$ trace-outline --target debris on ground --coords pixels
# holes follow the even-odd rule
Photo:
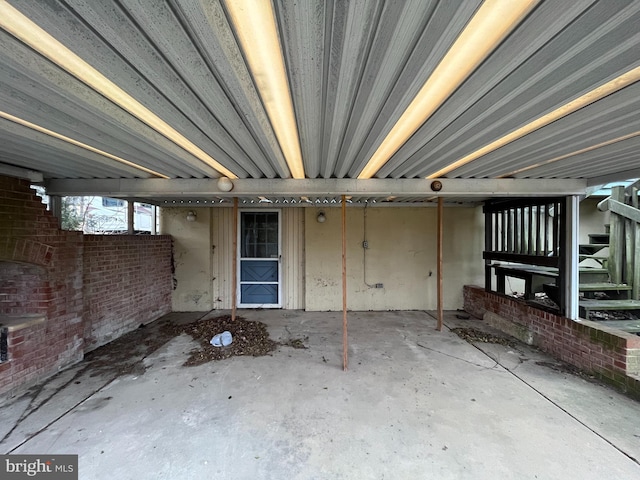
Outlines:
[[[537,365],[546,367],[558,372],[565,373],[578,376],[589,379],[595,379],[595,376],[580,369],[572,365],[562,362],[558,361],[554,362],[542,361],[536,361],[535,364]]]
[[[200,343],[201,347],[191,352],[190,356],[183,366],[195,366],[214,360],[219,360],[235,356],[265,356],[277,349],[278,343],[270,339],[265,323],[255,321],[248,321],[241,317],[232,320],[230,315],[224,315],[213,318],[204,319],[184,325],[169,325],[164,328],[169,329],[176,335],[187,333]],[[215,348],[211,346],[210,339],[223,330],[230,332],[233,338],[233,343],[225,347]]]
[[[637,314],[632,311],[591,311],[590,313],[589,320],[596,321],[604,321],[602,322],[611,321],[628,320],[633,321],[640,320],[640,318]]]
[[[517,346],[518,342],[508,338],[498,336],[472,328],[454,328],[450,330],[469,343],[479,342],[497,344],[513,347]]]
[[[219,334],[216,334],[209,342],[212,346],[217,347],[225,347],[231,344],[233,340],[232,335],[228,330]]]
[[[145,368],[140,359],[149,355],[162,346],[174,336],[167,332],[155,332],[154,328],[145,326],[141,324],[138,328],[119,337],[115,340],[99,347],[85,355],[86,363],[97,371],[93,374],[106,373],[120,375],[144,373]]]
[[[308,336],[303,337],[305,338],[298,338],[290,339],[284,342],[279,342],[279,345],[293,347],[291,348],[300,349],[305,349],[309,348],[303,343],[307,341],[308,341]]]

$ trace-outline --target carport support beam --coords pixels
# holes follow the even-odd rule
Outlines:
[[[438,309],[437,318],[437,330],[442,332],[443,318],[443,238],[443,208],[444,200],[442,196],[438,196],[437,213],[437,311]]]
[[[566,219],[564,240],[566,243],[564,247],[565,254],[564,263],[565,261],[564,270],[565,274],[564,289],[565,300],[564,304],[565,308],[564,314],[566,318],[574,320],[578,319],[579,313],[578,296],[579,298],[579,275],[578,271],[579,255],[579,197],[574,195],[566,197],[565,202]]]
[[[134,201],[128,199],[127,204],[127,226],[128,234],[133,234],[134,232],[134,214],[135,208]]]
[[[58,228],[61,228],[62,222],[62,196],[52,195],[49,198],[50,208],[54,216],[57,220]]]
[[[346,196],[343,194],[341,198],[342,240],[342,272],[343,314],[343,370],[346,371],[348,366],[348,346],[347,323],[347,297],[346,262]]]
[[[238,198],[234,196],[233,201],[233,238],[232,270],[232,307],[231,318],[234,322],[236,318],[237,298],[237,256],[238,210]]]

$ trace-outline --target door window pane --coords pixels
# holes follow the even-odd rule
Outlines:
[[[278,216],[277,212],[243,212],[241,216],[241,256],[245,258],[276,258],[278,255]]]

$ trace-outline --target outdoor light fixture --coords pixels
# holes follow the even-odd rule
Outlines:
[[[485,0],[481,6],[436,68],[358,176],[359,179],[368,179],[374,176],[377,172],[471,74],[536,5],[540,0]]]
[[[217,185],[220,191],[227,192],[231,191],[232,190],[234,186],[231,180],[227,177],[220,177],[217,182]]]
[[[99,93],[203,162],[227,177],[236,178],[234,174],[142,104],[72,51],[6,1],[0,1],[0,27]]]
[[[326,221],[326,217],[324,212],[321,211],[317,216],[317,222],[319,223],[323,223]]]
[[[281,47],[278,35],[275,15],[271,0],[225,0],[225,5],[252,75],[293,178],[304,180],[305,176],[295,116]]]
[[[195,222],[197,218],[197,217],[196,213],[192,210],[191,210],[187,213],[186,218],[186,220],[189,222]]]
[[[433,181],[430,186],[432,190],[433,191],[437,192],[441,190],[442,190],[443,185],[442,184],[440,181],[436,180],[437,181]]]

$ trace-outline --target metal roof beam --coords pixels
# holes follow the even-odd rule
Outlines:
[[[34,183],[39,183],[43,181],[43,173],[35,171],[18,167],[11,165],[0,163],[0,175],[4,175],[12,177],[27,179]]]
[[[216,179],[55,179],[46,181],[45,185],[49,194],[56,195],[82,195],[86,194],[121,197],[149,197],[176,198],[191,196],[228,198],[247,196],[320,196],[351,195],[384,196],[393,195],[411,197],[433,196],[473,198],[475,197],[548,196],[580,195],[585,193],[587,186],[587,179],[438,179],[442,186],[439,191],[432,188],[437,181],[421,179],[370,179],[366,180],[344,179],[234,179],[232,191],[221,190]]]

